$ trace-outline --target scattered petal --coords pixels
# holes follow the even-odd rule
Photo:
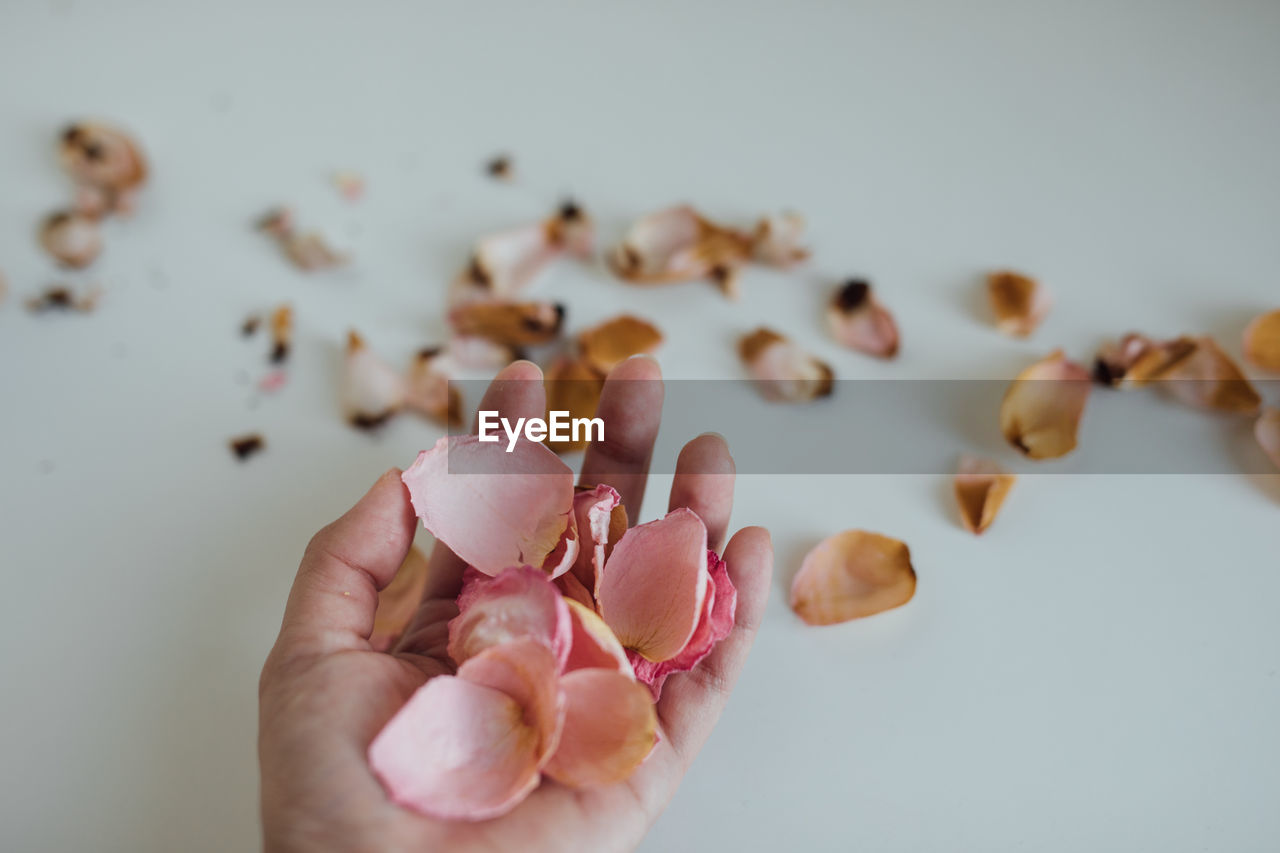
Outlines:
[[[1179,342],[1158,342],[1140,333],[1132,332],[1127,334],[1118,341],[1109,341],[1100,348],[1095,358],[1093,375],[1095,380],[1101,384],[1113,387],[1133,387],[1149,379],[1153,372],[1157,373],[1162,370],[1174,359],[1181,356]]]
[[[477,436],[442,437],[431,450],[423,451],[403,476],[414,507],[426,528],[465,562],[485,574],[496,575],[508,567],[525,565],[553,570],[553,577],[568,570],[577,555],[576,528],[573,521],[573,472],[543,444],[520,440],[508,454],[504,442],[481,442]],[[560,553],[563,565],[545,566],[552,553]],[[483,472],[502,472],[501,477]],[[562,540],[573,542],[567,549]]]
[[[954,481],[954,491],[964,526],[971,533],[980,534],[991,525],[1016,480],[1015,476],[1005,471],[992,461],[966,455],[961,457],[957,474]]]
[[[566,201],[556,213],[543,221],[493,234],[478,241],[473,251],[470,263],[454,282],[452,302],[458,304],[477,299],[509,298],[525,287],[554,259],[565,254],[582,259],[589,258],[594,247],[594,222],[574,201]]]
[[[485,170],[488,175],[498,180],[509,181],[514,177],[514,168],[512,160],[508,155],[500,155],[491,159],[485,166]]]
[[[780,402],[806,402],[832,394],[834,374],[829,365],[815,358],[785,337],[769,329],[762,327],[739,340],[739,354],[763,396],[768,400]]]
[[[448,320],[456,334],[464,336],[478,336],[504,346],[515,347],[548,343],[559,335],[564,321],[565,309],[563,305],[544,302],[531,302],[519,303],[494,300],[477,300],[458,305],[449,314]]]
[[[1249,324],[1244,333],[1244,353],[1246,358],[1255,365],[1266,370],[1280,372],[1280,309],[1258,316]]]
[[[1261,397],[1233,360],[1209,336],[1191,339],[1194,345],[1181,357],[1174,360],[1153,378],[1161,383],[1160,387],[1168,391],[1180,401],[1199,408],[1236,413],[1255,414],[1261,405]]]
[[[281,244],[287,256],[297,268],[306,271],[314,271],[334,268],[348,263],[349,257],[331,248],[323,237],[315,231],[300,235],[292,235],[284,239]]]
[[[287,207],[279,207],[269,211],[260,218],[256,225],[258,229],[274,239],[281,240],[290,236],[294,233],[295,225],[293,211]]]
[[[546,774],[560,783],[577,788],[617,783],[627,778],[649,754],[657,740],[657,714],[648,690],[620,673],[604,669],[583,669],[566,674],[560,681],[565,697],[565,717],[563,731],[557,748],[544,768]]]
[[[242,336],[248,338],[254,335],[261,324],[263,318],[259,315],[255,314],[247,317],[242,324],[240,332]]]
[[[230,446],[232,451],[236,458],[242,461],[265,448],[265,440],[259,434],[251,434],[231,439]]]
[[[1051,307],[1051,299],[1047,291],[1037,279],[1012,271],[999,271],[987,275],[988,296],[998,329],[1003,333],[1016,337],[1028,337],[1040,325]]]
[[[582,332],[577,336],[579,351],[582,360],[601,375],[606,375],[618,364],[634,355],[651,353],[663,343],[663,335],[654,325],[638,317],[623,314]]]
[[[579,553],[571,572],[589,593],[593,602],[598,591],[598,582],[608,557],[628,526],[627,514],[618,492],[606,484],[600,484],[592,488],[576,487],[574,498],[575,523],[580,537]]]
[[[457,387],[449,384],[450,377],[444,368],[448,363],[448,357],[442,349],[428,348],[419,351],[409,369],[406,388],[406,402],[408,406],[439,422],[457,428],[463,424],[463,404],[461,394]]]
[[[634,680],[633,668],[626,652],[614,633],[590,605],[571,598],[565,598],[570,618],[572,640],[568,657],[564,665],[564,672],[587,668],[601,668],[615,670],[627,676],[628,680]],[[571,574],[562,578],[572,578]]]
[[[63,211],[52,214],[45,219],[40,231],[40,241],[43,248],[63,266],[71,268],[84,268],[93,262],[101,252],[104,245],[97,219],[75,212]]]
[[[1077,446],[1077,434],[1091,387],[1089,373],[1082,367],[1066,359],[1060,349],[1025,369],[1017,376],[1005,394],[1000,411],[1001,432],[1011,444],[1031,459],[1050,459],[1064,456]]]
[[[270,359],[271,363],[280,364],[287,360],[292,342],[293,330],[293,312],[290,304],[283,304],[275,309],[270,316],[270,327],[272,338],[272,348]]]
[[[416,547],[411,547],[391,583],[379,592],[370,643],[375,651],[387,651],[392,648],[404,632],[421,604],[428,577],[428,560],[425,554]]]
[[[1260,446],[1275,465],[1280,469],[1280,409],[1265,409],[1255,424],[1255,436]]]
[[[268,394],[272,394],[277,392],[284,387],[287,383],[288,376],[287,372],[281,369],[276,369],[270,371],[260,379],[257,386],[260,391]]]
[[[517,358],[517,353],[512,347],[496,343],[482,336],[454,336],[448,343],[445,349],[445,354],[454,366],[465,369],[492,370],[506,366]]]
[[[369,429],[382,425],[400,410],[405,403],[407,390],[404,378],[370,350],[358,333],[350,331],[348,336],[340,394],[341,403],[345,416],[356,427]]]
[[[548,411],[567,411],[571,418],[591,418],[595,416],[604,385],[604,377],[583,361],[560,357],[547,370],[544,378]],[[585,448],[588,436],[582,435],[576,442],[571,437],[565,441],[553,441],[549,439],[546,444],[558,454]]]
[[[62,133],[59,149],[61,164],[75,181],[88,191],[79,200],[85,212],[95,216],[111,212],[130,212],[138,189],[144,184],[147,176],[147,163],[139,145],[124,131],[96,122],[78,122],[67,127]]]
[[[875,297],[869,284],[863,280],[851,279],[844,284],[834,293],[826,312],[829,329],[837,341],[844,346],[880,358],[894,358],[898,352],[900,339],[896,322],[890,312],[881,305]]]
[[[691,510],[681,508],[668,513],[664,518],[634,527],[625,533],[614,548],[599,582],[600,614],[625,647],[652,661],[668,660],[681,652],[688,643],[698,625],[708,587],[707,556],[707,531],[701,519]]]
[[[825,539],[806,556],[791,588],[791,608],[809,625],[829,625],[869,616],[906,604],[912,597],[916,587],[916,574],[911,564],[908,546],[900,541],[879,534],[858,530],[848,530]]]
[[[363,197],[366,187],[365,178],[357,172],[346,170],[336,172],[333,176],[333,182],[340,195],[346,200],[352,202],[358,201]]]
[[[738,231],[722,227],[702,217],[691,206],[683,205],[650,214],[634,223],[622,244],[614,249],[609,258],[610,265],[618,276],[633,283],[657,284],[709,279],[716,283],[730,296],[736,294],[736,272],[753,254],[752,238]]]
[[[779,214],[762,218],[758,223],[752,236],[752,252],[754,259],[761,263],[780,268],[787,268],[805,260],[810,256],[810,250],[800,245],[805,227],[805,220],[800,214],[793,212],[784,212]]]
[[[458,598],[459,615],[449,622],[448,654],[459,665],[489,648],[521,639],[535,640],[551,650],[559,668],[563,668],[569,656],[572,638],[572,630],[568,605],[546,573],[538,569],[525,566],[509,568],[491,579],[476,571],[469,579]]]
[[[95,287],[91,288],[78,295],[66,286],[50,286],[39,294],[26,300],[26,308],[33,313],[44,313],[48,311],[72,311],[87,313],[95,309],[101,297],[101,290]]]

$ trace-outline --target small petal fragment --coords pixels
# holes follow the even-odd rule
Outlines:
[[[1012,271],[1000,271],[989,274],[987,278],[987,291],[998,329],[1003,333],[1016,337],[1027,337],[1040,325],[1051,307],[1051,299],[1047,291],[1037,279]]]
[[[272,339],[272,349],[270,357],[270,362],[278,364],[287,360],[292,342],[293,328],[293,312],[290,305],[285,304],[276,308],[270,316],[270,328]]]
[[[96,216],[112,212],[130,212],[137,192],[145,182],[147,175],[147,163],[140,147],[126,132],[101,123],[79,122],[69,126],[62,132],[59,149],[62,166],[86,192],[82,197],[83,212]]]
[[[623,314],[580,333],[577,340],[581,359],[592,368],[603,376],[624,360],[635,355],[652,353],[663,343],[663,335],[654,325],[638,317]]]
[[[1066,455],[1077,446],[1077,434],[1091,387],[1089,373],[1082,367],[1070,361],[1059,350],[1022,371],[1008,388],[1001,405],[1000,422],[1002,433],[1013,446],[1032,459],[1051,459]]]
[[[801,245],[806,222],[800,214],[793,212],[784,212],[779,214],[762,218],[757,224],[751,239],[752,253],[754,259],[763,264],[784,269],[806,260],[810,255],[810,251]]]
[[[572,631],[567,603],[544,571],[525,566],[511,568],[492,578],[477,573],[469,579],[458,599],[459,615],[450,621],[448,652],[455,663],[461,664],[489,648],[520,639],[532,639],[548,647],[556,657],[558,666],[563,667],[570,651]]]
[[[354,426],[364,429],[371,429],[383,424],[398,412],[405,403],[406,389],[404,378],[370,350],[358,333],[351,331],[348,335],[340,393],[340,397],[345,416]]]
[[[662,519],[633,527],[624,534],[610,555],[599,583],[600,614],[625,647],[652,661],[668,660],[683,650],[697,628],[709,582],[706,566],[707,532],[702,520],[691,510],[683,508],[670,512]]]
[[[566,674],[561,680],[566,706],[564,729],[557,749],[545,767],[543,772],[560,783],[577,788],[612,784],[626,779],[649,754],[657,740],[657,714],[648,689],[622,674],[604,669],[583,669]]]
[[[1255,424],[1255,436],[1259,444],[1273,463],[1280,469],[1280,409],[1266,409]]]
[[[844,346],[880,358],[892,358],[896,356],[900,343],[899,331],[891,313],[878,302],[868,282],[852,278],[837,290],[828,306],[826,314],[829,329],[837,341]]]
[[[450,311],[448,319],[456,334],[464,336],[478,336],[504,346],[515,347],[548,343],[560,334],[566,311],[562,304],[542,302],[519,303],[496,300],[475,300],[458,305]]]
[[[877,534],[859,530],[849,530],[826,539],[806,556],[791,588],[791,608],[807,623],[813,625],[835,624],[872,615],[903,605],[913,597],[916,586],[916,575],[910,561],[909,549],[901,541]]]
[[[733,295],[736,272],[752,255],[752,240],[749,235],[717,225],[699,215],[692,207],[686,205],[666,209],[643,217],[632,226],[622,244],[614,249],[609,258],[610,265],[618,276],[630,282],[650,284],[680,282],[708,278],[717,283],[729,295]]]
[[[379,592],[373,630],[369,641],[375,651],[387,651],[394,645],[406,629],[421,603],[428,576],[428,559],[417,547],[411,547],[391,583]]]
[[[526,565],[542,569],[553,551],[568,559],[562,570],[567,572],[577,554],[576,530],[573,520],[573,472],[541,443],[519,440],[509,454],[503,443],[481,442],[477,436],[454,436],[441,438],[432,449],[422,452],[403,476],[414,507],[424,526],[466,563],[487,575],[497,575],[508,567]],[[561,543],[574,532],[570,549]]]
[[[986,530],[994,520],[1016,480],[1015,476],[1005,471],[992,461],[966,455],[961,457],[957,474],[954,481],[954,491],[964,526],[971,533],[980,534]]]
[[[830,366],[812,356],[784,336],[762,326],[739,341],[739,354],[763,396],[769,400],[779,402],[804,402],[831,395],[833,388],[834,374]]]
[[[63,266],[77,269],[86,267],[98,257],[103,247],[101,232],[97,220],[77,212],[63,211],[51,215],[44,220],[40,232],[40,241],[43,248]]]
[[[1280,372],[1280,309],[1256,317],[1244,331],[1244,352],[1247,359],[1258,367],[1271,371]]]
[[[572,638],[569,655],[564,667],[565,672],[588,668],[612,669],[627,676],[628,680],[634,680],[633,670],[627,654],[614,633],[597,613],[587,605],[572,599],[566,599],[572,630]]]
[[[1209,336],[1192,339],[1194,345],[1187,353],[1170,364],[1154,378],[1178,400],[1198,408],[1245,414],[1256,414],[1261,404],[1261,397],[1233,360]]]

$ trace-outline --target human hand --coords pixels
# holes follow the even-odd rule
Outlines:
[[[547,780],[522,803],[502,817],[478,823],[438,821],[404,809],[389,800],[368,766],[367,750],[375,735],[428,678],[454,671],[445,649],[464,564],[440,543],[433,550],[423,602],[404,636],[390,653],[374,651],[370,642],[379,590],[389,584],[412,545],[417,523],[398,469],[389,470],[349,512],[316,534],[306,549],[286,607],[280,634],[265,663],[260,682],[259,750],[264,845],[267,850],[632,850],[668,803],[719,718],[756,633],[770,586],[773,546],[763,528],[744,528],[733,537],[723,554],[738,595],[735,628],[694,670],[670,676],[657,705],[660,739],[650,755],[626,781],[602,788],[572,789]],[[634,523],[641,504],[661,415],[661,372],[650,358],[624,361],[608,376],[598,410],[609,440],[588,446],[580,480],[585,486],[606,482],[620,493]],[[722,438],[704,434],[685,445],[678,460],[668,506],[694,509],[708,528],[708,546],[718,551],[726,535],[732,504],[734,465]],[[544,416],[546,397],[537,366],[518,361],[499,372],[479,407],[509,418]]]

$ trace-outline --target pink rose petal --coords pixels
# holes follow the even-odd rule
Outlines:
[[[566,599],[571,627],[571,641],[570,650],[564,668],[565,672],[588,668],[613,669],[633,679],[633,669],[626,652],[612,631],[596,612],[587,606],[571,599]]]
[[[594,597],[600,573],[613,544],[610,539],[614,510],[621,506],[621,498],[618,492],[608,485],[601,484],[592,489],[578,491],[574,497],[574,511],[578,533],[581,540],[577,557],[571,572]]]
[[[559,745],[544,769],[547,775],[565,785],[580,787],[612,784],[626,779],[647,756],[656,742],[657,716],[647,689],[617,672],[604,669],[583,669],[566,674],[561,681],[566,703],[565,723]]]
[[[459,615],[449,622],[448,654],[456,663],[461,664],[490,648],[521,639],[533,639],[552,651],[559,666],[563,666],[569,655],[572,633],[568,606],[556,587],[542,570],[527,567],[510,568],[492,579],[477,572],[469,572],[458,600]]]

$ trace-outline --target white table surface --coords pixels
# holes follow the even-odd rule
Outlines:
[[[660,357],[668,377],[738,377],[732,336],[763,321],[804,339],[845,377],[1001,378],[1058,344],[1085,358],[1102,337],[1129,329],[1214,332],[1236,354],[1244,319],[1280,301],[1280,6],[1273,2],[879,3],[340,3],[5,2],[0,11],[0,259],[12,293],[0,310],[0,686],[0,832],[5,850],[229,851],[257,846],[256,681],[304,542],[391,464],[407,465],[439,432],[408,417],[373,438],[343,424],[333,394],[341,334],[354,324],[393,362],[442,335],[442,290],[477,235],[538,216],[571,191],[597,216],[607,245],[635,215],[684,199],[730,222],[789,205],[809,216],[815,260],[795,275],[749,271],[736,304],[704,285],[652,290],[625,287],[602,270],[561,264],[536,287],[569,303],[574,329],[627,309],[656,319],[670,338]],[[734,521],[773,529],[779,576],[759,642],[722,723],[645,850],[1274,850],[1280,833],[1280,558],[1280,485],[1259,477],[1026,476],[981,541],[959,529],[942,477],[754,477],[740,481]],[[91,114],[135,129],[154,162],[154,179],[134,220],[108,225],[106,252],[89,274],[58,274],[35,245],[35,222],[69,196],[51,144],[63,123]],[[787,582],[815,539],[849,526],[880,530],[909,542],[921,582],[908,607],[840,628],[806,628],[785,607]],[[903,325],[904,353],[889,365],[842,351],[818,332],[817,305],[836,279],[869,274]],[[999,337],[974,305],[981,271],[1006,264],[1039,274],[1059,297],[1054,314],[1030,342]],[[351,271],[311,278],[291,270],[249,223],[281,201],[357,256]],[[285,299],[297,306],[299,333],[287,388],[253,408],[237,371],[264,372],[263,344],[238,338],[241,318]],[[53,281],[102,282],[107,296],[92,316],[29,316],[20,298]],[[338,198],[327,177],[345,167],[368,176],[368,198],[354,206]],[[509,187],[483,177],[479,165],[500,149],[514,153],[520,180]],[[269,451],[241,466],[229,457],[228,437],[262,430]],[[642,514],[652,518],[666,500],[658,477]]]

